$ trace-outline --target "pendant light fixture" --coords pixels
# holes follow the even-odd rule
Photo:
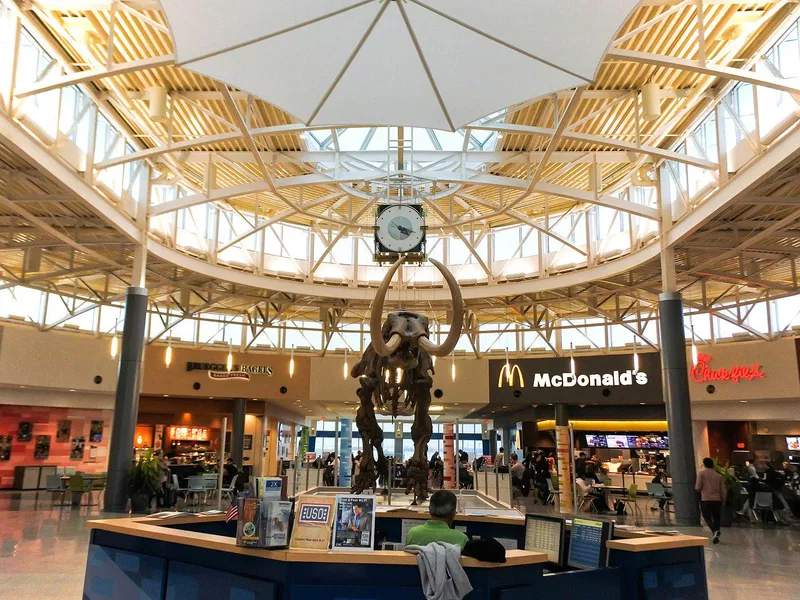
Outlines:
[[[571,374],[574,375],[576,374],[576,365],[573,353],[573,345],[571,341],[570,346],[570,364]]]
[[[346,347],[345,350],[344,356],[343,371],[343,376],[344,380],[347,380],[348,376],[348,366],[347,357],[348,351]]]
[[[691,350],[692,360],[693,366],[697,367],[699,360],[699,352],[697,346],[695,342],[695,336],[693,326],[690,321],[691,337]]]
[[[229,340],[229,352],[227,358],[227,371],[230,372],[232,371],[233,365],[232,344],[231,340]]]
[[[292,345],[290,358],[289,367],[289,374],[290,378],[293,378],[294,373],[295,369],[294,356],[294,345]]]
[[[507,383],[510,387],[512,383],[511,368],[509,358],[508,347],[506,347],[505,350],[506,368],[506,372]]]
[[[636,340],[634,337],[633,346],[633,371],[634,373],[638,373],[639,369],[639,359],[637,351]]]
[[[116,358],[119,350],[119,339],[117,333],[115,332],[112,338],[111,343],[110,353],[112,358]]]
[[[172,356],[171,337],[169,337],[168,340],[168,344],[165,353],[165,362],[166,368],[169,368],[171,364],[172,360]]]
[[[455,356],[453,352],[452,356],[451,371],[451,378],[454,383],[456,376]]]
[[[399,384],[402,382],[403,375],[403,371],[401,368],[397,368],[396,371],[396,383]]]

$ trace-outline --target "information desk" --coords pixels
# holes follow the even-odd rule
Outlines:
[[[91,535],[84,587],[84,599],[166,599],[245,598],[256,600],[404,600],[422,597],[416,556],[396,551],[352,552],[297,550],[262,550],[237,547],[233,536],[206,532],[224,529],[224,516],[167,519],[131,518],[90,521]],[[545,575],[546,553],[509,550],[506,564],[486,563],[464,557],[461,561],[474,589],[472,600],[577,599],[658,600],[662,598],[708,599],[703,554],[704,537],[656,537],[609,542],[610,568]]]

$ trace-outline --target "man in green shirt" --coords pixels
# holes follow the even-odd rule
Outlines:
[[[456,511],[457,503],[456,497],[451,491],[441,490],[436,492],[431,496],[429,510],[431,517],[424,525],[414,527],[409,530],[406,539],[406,546],[415,545],[422,546],[439,541],[464,547],[468,540],[465,534],[452,528]]]

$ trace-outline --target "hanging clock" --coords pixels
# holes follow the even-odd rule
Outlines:
[[[375,250],[377,262],[384,262],[394,256],[402,254],[417,255],[422,259],[425,250],[426,228],[423,207],[417,204],[392,204],[378,206],[375,229]]]

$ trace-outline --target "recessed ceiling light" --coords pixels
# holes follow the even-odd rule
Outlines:
[[[743,400],[739,401],[742,403],[746,403],[749,401]]]
[[[73,389],[68,390],[71,392],[75,392],[77,390]]]
[[[645,405],[647,403],[643,402],[638,403],[641,405]]]
[[[213,396],[209,396],[209,399],[214,399],[214,397]]]
[[[169,394],[164,394],[163,397],[169,397]]]
[[[25,388],[28,386],[22,385],[18,386],[21,388]]]
[[[431,405],[429,408],[430,411],[437,412],[445,410],[443,409],[445,408],[441,405]]]

